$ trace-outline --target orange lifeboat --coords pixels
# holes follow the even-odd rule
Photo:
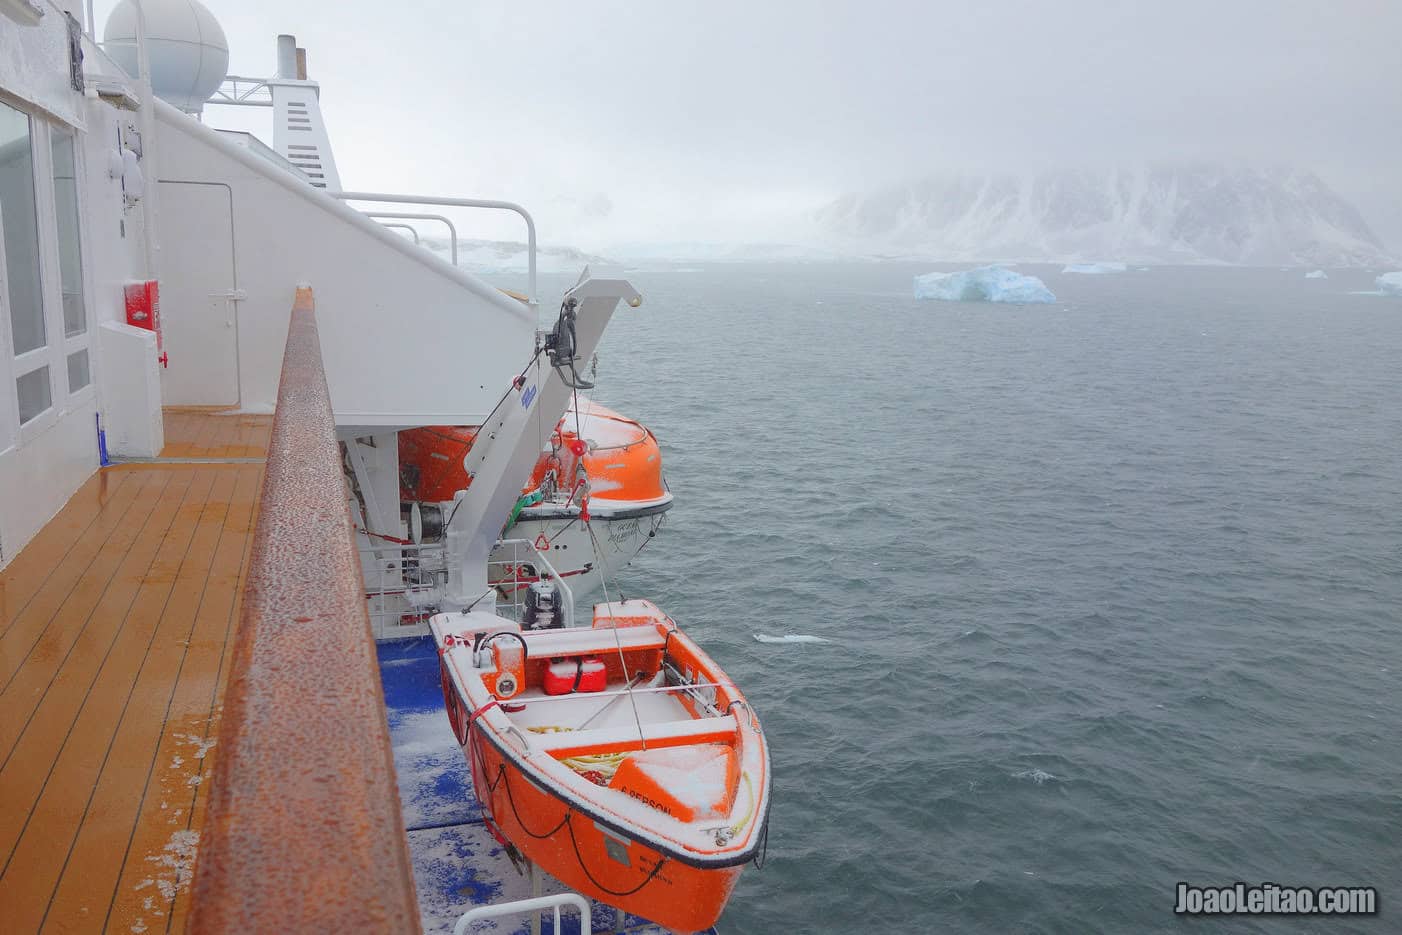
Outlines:
[[[470,763],[475,792],[494,834],[571,889],[674,930],[691,932],[707,928],[717,921],[745,865],[760,854],[764,844],[770,797],[769,754],[757,717],[726,674],[660,610],[644,599],[595,605],[593,627],[525,631],[512,621],[484,612],[436,615],[430,623],[440,650],[442,685],[450,721]]]
[[[579,411],[570,410],[560,419],[523,492],[537,489],[553,469],[558,488],[568,493],[574,488],[581,463],[589,482],[590,497],[600,508],[609,505],[605,501],[620,501],[635,504],[671,500],[663,481],[660,449],[653,433],[643,425],[597,403],[581,400]],[[462,462],[479,429],[474,426],[429,426],[399,432],[399,452],[402,500],[437,503],[452,500],[456,492],[470,484]],[[582,456],[574,453],[579,446],[585,448]],[[584,446],[573,444],[582,437]]]

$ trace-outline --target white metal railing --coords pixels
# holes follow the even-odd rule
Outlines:
[[[447,577],[443,542],[417,544],[360,538],[359,550],[365,575],[367,609],[376,639],[392,636],[403,627],[422,626],[429,614],[437,612]],[[560,596],[565,626],[574,626],[574,596],[569,585],[532,541],[524,539],[505,539],[498,542],[488,562],[488,581],[497,591],[496,612],[519,621],[524,613],[525,597],[529,584],[542,579],[551,580]]]
[[[416,245],[420,245],[420,236],[416,228],[411,225],[404,223],[389,222],[383,224],[384,228],[399,229],[408,231]],[[377,217],[374,215],[367,215],[373,217]]]
[[[574,597],[571,589],[545,556],[529,539],[500,539],[487,562],[487,579],[498,591],[497,612],[521,621],[528,585],[538,580],[548,579],[554,584],[561,598],[565,627],[574,626]]]
[[[448,198],[429,196],[368,192],[327,192],[328,195],[346,201],[361,201],[400,204],[445,206],[490,209],[511,211],[521,216],[526,223],[528,239],[528,304],[533,309],[538,308],[537,285],[537,244],[535,223],[529,212],[523,207],[512,202],[486,199]]]
[[[458,262],[458,236],[456,227],[448,217],[439,214],[404,212],[364,212],[368,218],[381,219],[433,220],[441,222],[447,226],[450,232],[450,243],[452,263],[455,267]],[[387,227],[406,227],[409,225],[400,225],[386,224]],[[417,236],[414,241],[418,243]]]
[[[423,625],[428,614],[437,610],[436,600],[446,579],[442,543],[404,544],[381,541],[368,545],[362,536],[359,546],[363,569],[374,568],[374,574],[365,574],[367,609],[376,639],[394,636],[398,628]]]
[[[492,905],[480,906],[469,911],[459,918],[453,930],[454,935],[466,935],[475,922],[508,916],[552,910],[555,935],[561,935],[561,908],[569,906],[576,909],[580,916],[580,931],[585,933],[592,932],[592,917],[589,902],[577,893],[565,892]]]

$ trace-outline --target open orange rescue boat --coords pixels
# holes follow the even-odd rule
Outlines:
[[[717,921],[744,867],[763,849],[770,800],[769,753],[757,716],[723,671],[660,610],[644,599],[595,605],[592,626],[523,631],[517,623],[483,611],[436,615],[430,623],[440,650],[444,696],[450,720],[470,763],[477,797],[492,831],[561,882],[583,894],[673,929],[689,932],[707,928]]]

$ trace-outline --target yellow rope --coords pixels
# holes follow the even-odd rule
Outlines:
[[[741,777],[744,781],[747,792],[747,808],[745,814],[729,828],[732,834],[738,834],[740,830],[750,818],[754,811],[755,799],[753,786],[748,772],[743,772]]]
[[[624,752],[614,753],[588,754],[561,759],[560,762],[578,773],[593,773],[601,777],[604,781],[601,785],[607,785],[614,775],[618,767],[628,754]],[[528,728],[531,732],[542,733],[555,733],[572,731],[576,728],[554,725],[543,725]]]

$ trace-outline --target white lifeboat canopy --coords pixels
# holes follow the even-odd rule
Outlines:
[[[183,111],[197,115],[227,76],[229,56],[228,45],[224,32],[211,12],[197,0],[141,0],[139,7],[144,14],[151,83],[154,94]],[[122,0],[113,10],[105,25],[103,48],[131,77],[139,77],[137,45],[138,5],[130,0]]]

